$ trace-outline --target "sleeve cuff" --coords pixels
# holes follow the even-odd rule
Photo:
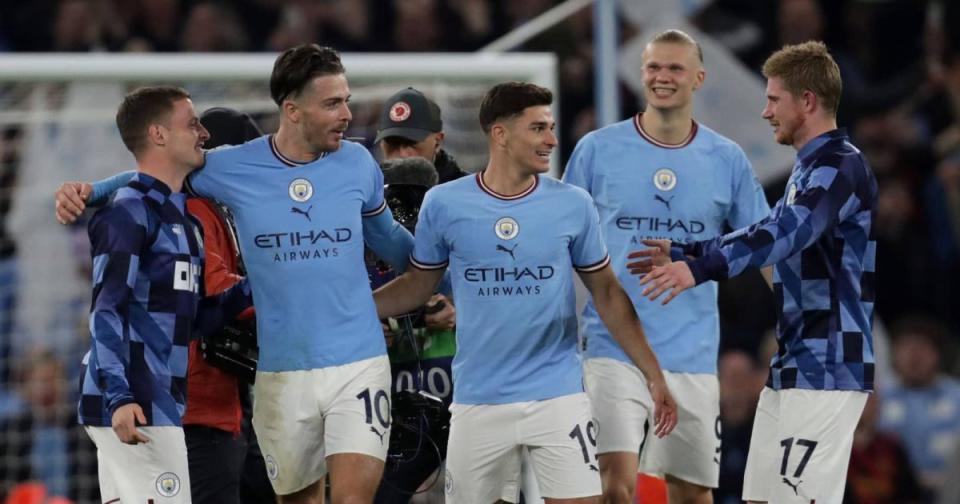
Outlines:
[[[670,252],[671,262],[684,261],[686,258],[682,244],[673,243],[671,247]]]
[[[699,285],[709,280],[716,281],[726,279],[728,270],[726,260],[721,254],[715,252],[693,259],[685,259],[686,262],[694,278],[695,284]]]
[[[116,410],[125,405],[134,403],[136,402],[132,396],[126,396],[118,399],[112,402],[108,408],[108,412],[111,418]]]

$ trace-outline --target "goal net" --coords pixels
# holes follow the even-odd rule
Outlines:
[[[77,453],[69,426],[76,413],[76,393],[80,359],[90,343],[86,324],[90,300],[90,263],[85,224],[63,227],[54,220],[52,194],[63,180],[95,180],[135,166],[132,156],[123,148],[113,118],[123,95],[139,85],[178,84],[191,92],[198,112],[214,106],[230,107],[252,114],[266,132],[276,131],[276,106],[269,97],[269,78],[275,54],[13,54],[0,56],[0,305],[0,499],[25,477],[44,482],[50,494],[87,495],[83,488],[96,488],[95,457],[93,476],[77,468],[95,455]],[[466,171],[477,171],[487,164],[487,146],[476,117],[480,102],[490,85],[507,80],[526,80],[556,90],[556,60],[553,54],[528,53],[524,54],[344,54],[354,120],[346,136],[362,138],[371,149],[381,105],[388,96],[411,85],[435,100],[441,108],[446,136],[444,146]]]

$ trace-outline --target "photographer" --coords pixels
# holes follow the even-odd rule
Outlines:
[[[250,386],[248,380],[238,376],[239,370],[226,371],[205,360],[203,347],[213,345],[213,340],[193,341],[189,347],[187,405],[183,420],[191,484],[192,501],[196,502],[234,504],[238,503],[271,502],[275,500],[250,421]],[[226,213],[214,201],[193,197],[187,201],[188,212],[202,224],[206,257],[206,295],[213,295],[231,286],[242,277],[242,268],[233,230]],[[213,108],[201,114],[201,122],[212,135],[204,146],[209,149],[225,145],[240,144],[261,135],[258,127],[248,115],[224,108]],[[251,309],[239,317],[232,334],[253,330],[253,313]],[[249,342],[255,347],[255,332],[250,332]]]
[[[431,477],[445,457],[449,424],[449,408],[453,389],[451,364],[455,349],[455,312],[452,301],[442,294],[435,294],[420,313],[395,319],[386,330],[393,380],[394,407],[390,448],[382,482],[375,498],[377,504],[407,503],[423,483],[442,486],[441,476]],[[439,106],[419,91],[408,88],[393,95],[385,102],[379,122],[377,139],[383,155],[385,197],[396,220],[413,232],[422,197],[431,186],[466,175],[441,147],[444,136]],[[370,263],[371,282],[374,288],[393,278],[394,273],[381,262]],[[433,397],[415,393],[422,390]]]

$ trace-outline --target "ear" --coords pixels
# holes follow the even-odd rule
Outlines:
[[[509,135],[509,132],[505,125],[499,122],[495,123],[491,126],[490,135],[493,140],[495,144],[502,147],[506,145],[506,141]]]
[[[436,142],[434,148],[434,154],[436,154],[441,148],[445,136],[444,132],[437,132],[435,138]]]
[[[295,123],[299,122],[300,116],[300,110],[298,106],[294,101],[289,99],[285,99],[281,104],[281,111],[283,115],[290,121]]]
[[[163,146],[166,144],[168,130],[160,124],[154,123],[148,126],[147,133],[146,135],[149,142],[154,145]]]
[[[693,88],[695,90],[699,89],[703,85],[705,81],[706,74],[705,70],[701,69],[696,72]]]
[[[806,113],[810,114],[819,108],[819,102],[818,98],[815,93],[809,90],[804,90],[802,96],[802,103],[803,109]]]

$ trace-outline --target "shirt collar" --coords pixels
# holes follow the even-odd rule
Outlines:
[[[847,140],[848,136],[846,128],[839,128],[825,132],[809,141],[797,152],[797,159],[802,162],[826,143],[836,139]]]
[[[145,196],[154,200],[161,204],[169,200],[182,210],[186,197],[182,192],[174,193],[168,185],[161,181],[143,172],[137,172],[131,180],[131,186],[142,192]]]

